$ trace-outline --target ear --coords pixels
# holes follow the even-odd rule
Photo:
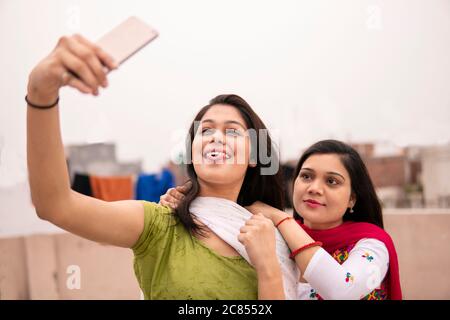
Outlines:
[[[353,192],[352,191],[349,201],[348,206],[349,208],[353,208],[355,206],[356,202],[356,194]]]

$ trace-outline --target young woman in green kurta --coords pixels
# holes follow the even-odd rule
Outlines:
[[[132,200],[108,202],[86,196],[71,190],[59,123],[59,89],[64,86],[70,86],[86,94],[98,95],[99,86],[108,87],[107,75],[102,66],[107,66],[111,71],[117,67],[112,58],[100,48],[79,35],[62,37],[53,51],[34,68],[29,77],[27,100],[27,138],[29,179],[32,198],[38,216],[68,231],[93,241],[131,248],[135,255],[134,266],[137,278],[146,299],[248,299],[283,298],[280,267],[276,259],[255,259],[251,251],[248,253],[254,268],[230,246],[192,216],[189,211],[189,204],[198,196],[210,196],[228,199],[244,206],[260,201],[283,210],[283,198],[279,172],[271,175],[263,175],[259,172],[264,166],[270,167],[278,162],[269,136],[261,147],[258,133],[256,141],[251,141],[248,129],[255,129],[257,133],[266,127],[245,101],[236,95],[222,95],[215,98],[197,114],[190,129],[187,143],[189,160],[187,165],[192,187],[175,212],[168,207],[149,202]],[[264,148],[271,161],[261,164],[259,147]],[[265,243],[259,250],[274,251],[274,236],[273,242]],[[265,232],[274,234],[274,228],[266,227]],[[257,236],[247,241],[257,241]],[[273,287],[281,288],[274,293]]]

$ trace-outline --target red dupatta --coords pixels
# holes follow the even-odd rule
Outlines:
[[[364,238],[371,238],[376,239],[384,243],[389,253],[389,269],[386,275],[385,280],[388,295],[388,299],[395,300],[402,300],[402,295],[400,283],[398,259],[396,251],[392,240],[388,233],[379,227],[373,224],[364,222],[356,222],[348,221],[336,227],[326,230],[313,230],[304,225],[299,219],[297,222],[315,241],[320,241],[323,243],[323,247],[330,255],[336,250],[355,243]]]

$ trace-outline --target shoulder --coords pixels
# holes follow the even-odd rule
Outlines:
[[[144,227],[141,235],[136,243],[132,248],[136,255],[138,255],[144,252],[149,248],[155,247],[159,242],[169,237],[174,233],[168,232],[178,224],[178,220],[171,208],[152,202],[141,200],[140,201],[144,209]]]
[[[153,227],[153,229],[161,229],[161,231],[177,224],[178,219],[174,211],[170,207],[161,205],[156,203],[142,200],[141,202],[144,208],[144,228]]]
[[[354,248],[381,248],[381,249],[386,251],[387,253],[387,248],[385,244],[381,241],[377,239],[373,238],[364,238],[360,240],[355,244]]]
[[[159,204],[154,202],[150,202],[145,200],[141,200],[137,201],[140,202],[143,206],[145,215],[160,215],[174,218],[176,216],[175,215],[173,211],[170,207]]]

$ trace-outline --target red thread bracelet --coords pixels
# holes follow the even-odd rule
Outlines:
[[[283,222],[287,220],[292,219],[292,217],[290,216],[288,216],[284,218],[275,225],[275,226],[277,229],[279,225]]]
[[[291,253],[289,257],[292,259],[294,259],[296,255],[297,255],[302,251],[308,248],[316,246],[322,246],[323,244],[323,243],[319,241],[315,241],[315,242],[310,243],[299,248],[295,250]]]

